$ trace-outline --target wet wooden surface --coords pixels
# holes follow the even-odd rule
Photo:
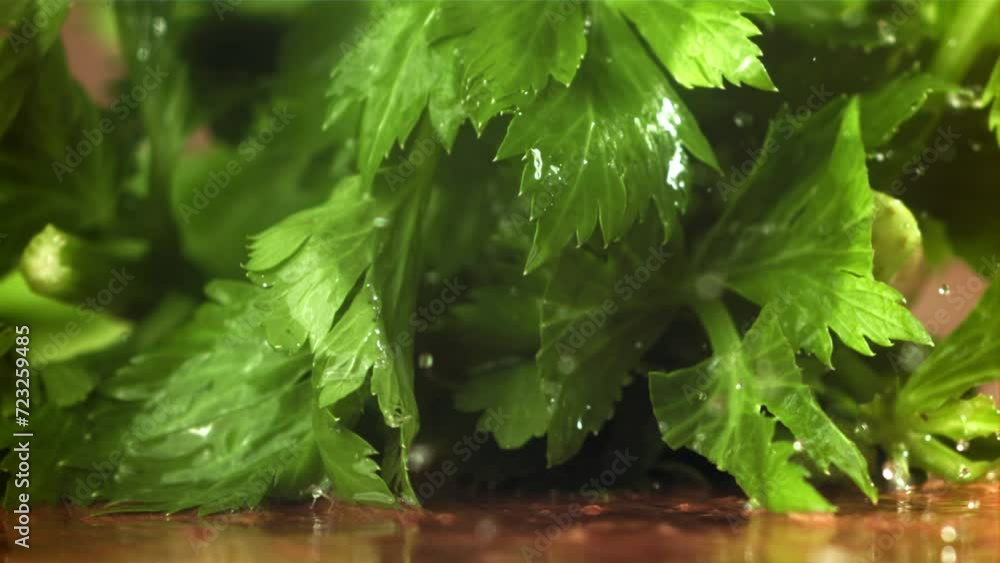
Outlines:
[[[1000,485],[995,483],[966,487],[928,487],[910,494],[885,495],[876,508],[854,495],[837,498],[841,513],[835,516],[746,513],[742,498],[698,498],[672,494],[617,495],[600,504],[586,504],[586,500],[567,496],[538,499],[506,499],[438,506],[427,512],[373,510],[325,502],[219,516],[201,520],[187,513],[170,517],[147,515],[90,516],[79,509],[52,508],[34,511],[30,550],[10,547],[12,533],[9,515],[4,516],[5,549],[0,561],[91,562],[280,562],[291,561],[444,563],[684,561],[826,563],[874,561],[1000,563]]]

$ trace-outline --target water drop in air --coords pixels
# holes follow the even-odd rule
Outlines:
[[[798,440],[793,441],[793,449],[797,452],[802,452],[804,449],[802,442]]]
[[[561,356],[558,362],[558,368],[560,372],[566,375],[573,373],[575,371],[577,364],[575,359],[569,356]]]
[[[938,294],[943,296],[947,296],[951,293],[951,289],[949,285],[947,284],[942,284],[938,289]]]
[[[955,448],[958,452],[962,452],[966,451],[969,447],[969,443],[968,441],[963,439],[964,440],[959,440],[956,444]]]
[[[428,353],[421,353],[418,357],[418,364],[419,368],[424,369],[429,369],[433,366],[434,362],[434,358],[432,354]]]
[[[733,119],[734,123],[737,127],[742,128],[751,125],[753,122],[753,116],[748,113],[740,111],[735,114]]]
[[[162,37],[165,33],[167,29],[167,25],[166,21],[163,17],[159,17],[154,18],[152,27],[155,36]]]

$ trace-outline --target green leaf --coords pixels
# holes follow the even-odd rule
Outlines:
[[[392,6],[377,13],[373,28],[355,48],[347,54],[334,70],[329,95],[334,100],[327,118],[328,125],[356,114],[357,104],[362,103],[358,140],[358,162],[363,186],[370,186],[378,168],[395,144],[403,145],[416,125],[428,103],[440,96],[445,96],[445,103],[455,97],[446,87],[449,81],[439,82],[439,75],[453,72],[447,65],[455,64],[447,57],[438,57],[430,47],[432,25],[438,16],[439,8],[429,2]],[[446,112],[435,111],[432,115],[432,121],[441,140],[454,140],[455,117]],[[445,104],[433,102],[439,110]]]
[[[60,407],[68,407],[82,402],[97,385],[99,376],[78,362],[70,361],[50,365],[45,368],[41,377],[47,393],[47,397]]]
[[[442,36],[457,36],[456,47],[463,71],[462,86],[468,110],[478,129],[482,130],[489,119],[505,110],[525,105],[548,84],[550,76],[565,86],[570,86],[587,49],[583,3],[554,0],[532,2],[479,2],[475,3],[451,2],[442,4],[438,34]]]
[[[15,341],[15,334],[12,326],[7,326],[3,323],[0,323],[0,357],[5,356],[10,349],[14,347]]]
[[[830,465],[834,465],[844,472],[873,502],[877,501],[878,493],[868,474],[867,462],[859,449],[837,426],[820,407],[812,388],[804,382],[801,371],[796,363],[794,351],[781,331],[778,315],[771,305],[764,308],[755,324],[744,337],[743,346],[749,356],[760,359],[755,363],[749,363],[755,377],[753,387],[759,391],[760,401],[773,414],[795,435],[802,450],[827,474]]]
[[[1000,59],[998,59],[983,94],[982,103],[985,105],[993,102],[989,114],[989,128],[996,133],[999,144],[1000,142]]]
[[[116,205],[117,156],[114,144],[99,127],[103,115],[69,73],[61,44],[57,44],[30,68],[33,75],[21,82],[28,85],[18,112],[0,141],[0,202],[4,234],[8,235],[0,244],[0,273],[4,273],[15,264],[28,240],[50,222],[69,232],[107,227],[113,218]]]
[[[68,0],[9,0],[1,8],[0,19],[5,25],[5,37],[0,46],[0,136],[4,135],[13,122],[25,100],[31,100],[29,92],[37,80],[47,52],[54,46],[61,50],[59,39],[60,29],[72,3]]]
[[[795,453],[792,443],[774,439],[776,420],[761,413],[764,402],[759,388],[784,380],[798,370],[794,365],[794,352],[775,323],[754,325],[743,343],[739,341],[731,320],[723,318],[721,327],[709,320],[705,329],[729,333],[725,347],[713,340],[714,357],[695,366],[671,372],[652,372],[649,377],[650,396],[664,441],[674,449],[687,447],[706,457],[720,469],[733,475],[754,504],[779,512],[834,511],[833,507],[807,482],[808,470],[790,459]],[[771,383],[759,383],[758,370],[765,366],[771,376]]]
[[[579,245],[588,241],[599,223],[606,243],[618,240],[654,201],[666,233],[672,232],[678,213],[685,209],[687,198],[688,151],[710,165],[716,166],[715,156],[691,114],[619,14],[596,4],[589,39],[589,54],[571,87],[552,83],[540,97],[513,119],[496,158],[504,159],[523,154],[527,162],[523,172],[521,191],[532,200],[532,218],[538,222],[534,242],[525,267],[529,272],[558,255],[574,234]]]
[[[809,0],[782,0],[774,3],[774,25],[778,30],[797,35],[804,40],[827,48],[831,47],[848,46],[871,50],[875,48],[889,46],[889,35],[879,28],[876,17],[869,13],[869,0],[827,0],[820,2]]]
[[[563,254],[545,292],[541,320],[541,346],[537,355],[537,363],[552,410],[548,432],[548,460],[551,465],[565,462],[579,450],[588,434],[597,432],[612,415],[623,386],[630,381],[639,360],[667,326],[675,305],[672,281],[677,263],[671,259],[675,250],[661,247],[658,225],[648,223],[637,227],[628,240],[609,249],[607,256],[598,256],[586,249],[570,249]]]
[[[1000,434],[1000,410],[992,397],[980,394],[970,399],[954,399],[931,411],[920,413],[909,413],[908,428],[915,432],[943,436],[955,442],[967,441],[975,438],[994,437]]]
[[[514,449],[520,447],[533,437],[540,437],[545,434],[549,420],[548,405],[542,390],[540,374],[533,362],[520,362],[512,365],[496,367],[473,375],[471,379],[455,396],[456,407],[463,412],[485,411],[478,420],[477,429],[492,433],[502,449]]]
[[[70,452],[63,461],[69,467],[90,471],[92,465],[110,462],[115,476],[106,478],[93,496],[113,502],[112,510],[149,510],[173,512],[196,507],[203,513],[257,506],[271,490],[275,477],[302,454],[302,449],[315,449],[308,417],[289,417],[288,412],[301,412],[309,406],[311,391],[304,377],[310,367],[307,354],[287,355],[268,346],[259,327],[263,314],[258,303],[261,291],[245,283],[221,282],[210,285],[206,290],[212,301],[200,308],[194,319],[162,343],[134,358],[129,364],[99,387],[100,400],[88,405],[87,426],[94,437],[89,447]],[[83,503],[91,498],[76,498]]]
[[[374,198],[363,189],[357,177],[351,177],[340,183],[325,204],[296,213],[253,238],[250,247],[250,259],[246,265],[253,278],[267,286],[275,288],[275,298],[283,302],[284,308],[267,320],[268,337],[278,346],[295,350],[308,340],[314,349],[330,331],[336,313],[375,258],[376,211]]]
[[[773,128],[766,142],[768,155],[754,172],[745,190],[736,196],[699,250],[701,271],[720,278],[730,288],[758,304],[781,303],[782,329],[797,348],[804,348],[829,366],[833,345],[829,330],[833,330],[846,345],[861,353],[872,356],[867,340],[886,347],[895,339],[930,344],[926,331],[904,306],[899,292],[873,278],[872,224],[874,212],[872,192],[868,184],[857,101],[835,103],[814,116],[795,132],[785,130],[783,140]]]
[[[413,378],[413,342],[415,325],[409,321],[416,304],[423,259],[421,219],[427,207],[438,150],[433,144],[416,172],[394,184],[397,178],[390,173],[378,177],[373,194],[355,177],[342,181],[326,204],[295,214],[255,238],[247,268],[251,277],[267,287],[275,309],[266,322],[269,341],[280,347],[295,350],[308,340],[313,351],[319,402],[323,406],[336,403],[358,388],[370,372],[370,385],[387,426],[398,430],[398,460],[383,463],[386,478],[407,501],[416,503],[404,462],[419,425]]]
[[[771,14],[771,8],[767,0],[706,1],[702,0],[612,0],[612,4],[632,21],[660,60],[677,82],[688,88],[697,87],[724,88],[723,78],[736,85],[746,84],[762,90],[776,91],[760,59],[761,49],[749,39],[761,34],[754,23],[742,14]]]
[[[270,96],[251,109],[244,109],[230,101],[218,110],[225,116],[249,114],[243,119],[250,122],[229,145],[220,131],[214,129],[215,142],[210,149],[184,152],[174,175],[173,198],[174,215],[182,238],[184,255],[209,277],[232,278],[241,277],[247,237],[268,228],[291,214],[324,202],[329,196],[331,187],[352,171],[357,154],[346,127],[324,131],[320,121],[327,108],[326,87],[331,67],[341,58],[344,43],[334,38],[346,38],[364,22],[356,14],[367,7],[362,3],[348,5],[322,2],[305,4],[296,2],[290,5],[300,11],[288,21],[275,55],[276,74],[264,81]],[[245,92],[261,84],[237,82],[233,87]],[[229,33],[256,36],[236,24]],[[198,98],[194,110],[205,113],[207,101]],[[212,6],[207,4],[209,21],[219,21]],[[255,8],[245,3],[237,10],[241,13]],[[232,82],[228,72],[215,80]],[[212,34],[209,41],[232,41]],[[217,73],[213,67],[201,73]],[[240,60],[256,58],[243,55]],[[227,125],[235,120],[223,119]],[[205,84],[192,85],[204,89]]]
[[[956,86],[943,78],[928,73],[910,72],[895,78],[877,90],[860,96],[861,126],[864,145],[868,150],[873,150],[890,141],[897,132],[900,126],[914,116],[922,107],[930,94],[954,90]]]
[[[896,411],[899,415],[938,408],[951,399],[957,398],[971,388],[997,379],[997,370],[1000,365],[1000,317],[1000,286],[995,278],[974,309],[961,325],[942,342],[935,349],[910,377],[900,390],[896,405]]]
[[[395,499],[378,473],[379,467],[371,457],[378,452],[358,435],[342,427],[330,413],[315,409],[313,416],[314,430],[326,471],[333,483],[335,494],[342,499],[363,503],[390,506],[395,504]]]

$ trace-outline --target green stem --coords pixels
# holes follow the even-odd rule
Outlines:
[[[960,4],[957,12],[949,27],[937,52],[931,68],[933,73],[957,83],[963,79],[983,46],[984,28],[997,19],[997,12],[1000,0],[969,0]]]
[[[714,354],[718,356],[737,352],[741,345],[741,337],[727,308],[721,300],[699,300],[694,302],[693,307],[708,335]]]
[[[832,365],[837,366],[832,378],[836,385],[846,391],[860,403],[870,402],[876,395],[884,390],[886,385],[885,379],[868,365],[856,352],[843,347],[839,347],[834,350]]]

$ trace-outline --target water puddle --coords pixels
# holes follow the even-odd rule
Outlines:
[[[885,495],[876,508],[853,495],[837,499],[838,515],[780,515],[746,511],[743,498],[691,496],[663,493],[617,494],[596,505],[581,497],[503,498],[431,506],[429,512],[377,510],[318,501],[314,507],[299,505],[199,519],[189,513],[170,517],[151,515],[88,516],[86,511],[49,508],[35,513],[29,550],[0,550],[0,561],[90,562],[162,562],[171,561],[270,562],[295,561],[444,563],[684,561],[824,563],[859,562],[1000,562],[1000,483],[964,487],[928,486],[912,493]]]

